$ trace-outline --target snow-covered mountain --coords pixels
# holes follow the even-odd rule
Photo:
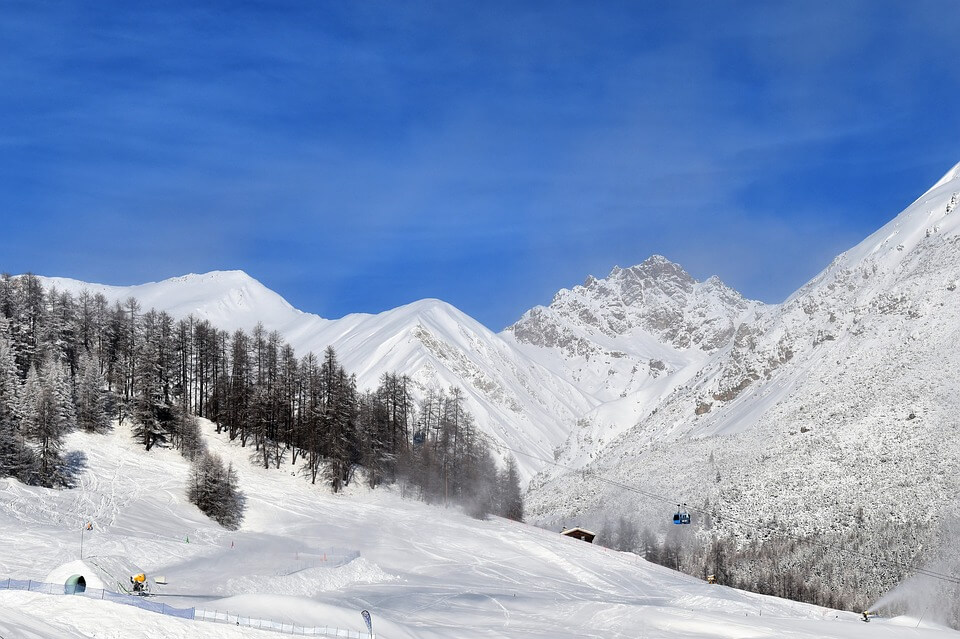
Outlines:
[[[272,330],[289,330],[295,327],[304,327],[311,322],[322,326],[327,320],[297,310],[279,295],[240,270],[227,271],[215,271],[203,274],[190,274],[156,282],[130,286],[115,286],[85,282],[61,277],[40,277],[46,289],[51,286],[76,294],[83,290],[102,294],[111,302],[124,300],[132,296],[139,301],[144,310],[152,308],[165,311],[178,319],[192,314],[199,319],[207,319],[214,325],[225,330],[242,329],[249,332],[259,321]]]
[[[563,464],[579,466],[599,458],[603,467],[621,468],[630,476],[634,456],[660,442],[692,442],[715,434],[760,433],[764,436],[837,427],[847,434],[864,414],[890,416],[905,412],[921,418],[927,403],[945,419],[957,394],[948,390],[955,379],[958,305],[954,292],[960,283],[957,255],[960,169],[954,169],[892,222],[843,255],[781,305],[769,306],[747,300],[714,277],[700,283],[661,255],[629,268],[615,268],[605,279],[588,278],[583,285],[559,291],[549,305],[535,307],[499,335],[440,300],[423,300],[374,315],[354,314],[334,321],[300,311],[242,271],[190,275],[138,286],[114,287],[46,277],[45,284],[75,291],[85,288],[117,301],[133,294],[147,307],[158,307],[180,318],[191,313],[225,329],[250,328],[260,320],[269,330],[278,330],[300,353],[332,345],[363,386],[374,386],[383,372],[408,373],[420,389],[458,385],[466,391],[469,407],[483,429],[508,446],[546,459],[558,454]],[[533,500],[542,514],[564,510],[564,490],[543,492]],[[526,479],[547,465],[531,456],[517,457]],[[615,441],[614,452],[602,452]]]
[[[693,377],[717,350],[728,345],[740,324],[763,307],[757,302],[749,301],[714,277],[699,283],[678,265],[655,255],[639,265],[624,269],[616,267],[606,279],[588,278],[584,285],[559,291],[548,307],[537,306],[498,335],[451,305],[435,299],[422,300],[377,314],[351,314],[334,321],[301,311],[242,271],[217,271],[133,286],[109,286],[56,277],[41,278],[46,286],[78,293],[83,290],[102,294],[112,302],[136,296],[143,307],[164,310],[177,318],[193,315],[226,330],[251,330],[258,322],[280,333],[299,352],[321,352],[331,344],[362,387],[374,387],[384,372],[407,373],[421,396],[430,388],[463,387],[468,407],[484,430],[510,448],[530,454],[517,457],[525,481],[546,466],[543,461],[562,448],[567,463],[586,463],[602,446],[654,408],[664,396]]]
[[[744,431],[764,421],[766,412],[791,398],[803,397],[809,405],[803,418],[794,415],[790,420],[825,421],[846,415],[853,420],[863,413],[849,401],[868,393],[863,387],[888,390],[871,399],[892,406],[913,407],[906,412],[918,413],[926,397],[939,407],[960,399],[956,392],[941,396],[934,392],[945,381],[956,377],[960,334],[960,212],[954,213],[960,199],[960,164],[921,197],[882,228],[845,253],[782,304],[764,309],[753,321],[740,324],[730,348],[708,363],[699,379],[667,402],[645,428],[648,437],[669,424],[671,434],[685,433],[698,436]],[[824,402],[811,399],[828,395],[836,400],[835,413],[825,412]],[[916,394],[905,392],[913,386]]]
[[[384,372],[407,373],[421,396],[430,388],[463,387],[469,407],[482,429],[507,446],[530,454],[517,457],[524,479],[529,479],[559,447],[567,452],[567,461],[589,459],[597,449],[654,407],[661,398],[696,374],[712,353],[728,344],[741,322],[763,306],[747,300],[714,277],[700,283],[668,259],[656,255],[638,266],[614,269],[606,279],[588,278],[584,285],[559,291],[549,307],[536,307],[499,335],[449,304],[435,299],[422,300],[377,314],[352,314],[333,321],[295,309],[285,299],[242,271],[220,271],[176,277],[164,281],[124,287],[89,283],[57,277],[41,278],[46,286],[78,293],[83,290],[102,294],[112,302],[135,296],[144,308],[158,308],[178,318],[194,315],[226,330],[251,329],[260,321],[269,330],[278,330],[298,352],[321,352],[331,344],[362,387],[374,387]]]
[[[589,390],[605,399],[621,396],[643,382],[636,379],[672,372],[669,361],[651,363],[648,359],[662,356],[664,360],[676,360],[681,367],[697,356],[691,352],[710,353],[730,342],[742,315],[760,304],[745,299],[714,276],[703,282],[698,282],[680,266],[659,255],[655,255],[638,265],[624,269],[615,266],[605,280],[589,276],[582,286],[559,290],[548,307],[538,306],[525,313],[519,321],[506,330],[520,343],[551,349],[566,360],[566,367],[573,381],[594,385]],[[622,367],[606,370],[601,366],[582,366],[605,355],[616,358],[647,356],[646,371],[625,373]],[[617,352],[619,346],[630,352]]]
[[[52,278],[44,283],[77,291],[84,287],[118,300],[130,296],[180,317],[192,313],[226,329],[251,327],[258,321],[280,332],[300,352],[334,346],[363,385],[370,386],[387,370],[409,374],[423,391],[431,386],[460,385],[480,426],[509,447],[585,469],[574,474],[522,455],[518,459],[526,476],[547,469],[531,483],[526,506],[533,521],[549,525],[571,521],[598,523],[609,513],[625,513],[642,522],[668,522],[668,507],[650,494],[686,502],[698,516],[717,515],[709,534],[764,539],[773,527],[812,540],[842,540],[854,530],[866,535],[861,556],[840,570],[860,573],[866,597],[886,590],[900,576],[876,559],[880,554],[901,567],[926,556],[943,535],[937,521],[958,509],[946,496],[960,493],[960,348],[960,164],[888,224],[845,253],[782,304],[771,307],[746,300],[714,278],[699,282],[661,256],[558,293],[548,307],[535,307],[499,336],[442,301],[424,300],[375,315],[358,314],[331,321],[298,310],[242,272],[192,275],[137,287],[108,287]],[[786,565],[805,560],[800,554],[783,557]],[[642,486],[642,494],[624,490],[623,484]]]
[[[929,553],[942,533],[939,521],[957,509],[951,496],[960,492],[960,390],[960,165],[885,226],[837,258],[826,269],[780,305],[760,309],[755,320],[740,323],[729,346],[718,349],[692,379],[676,387],[651,413],[625,430],[615,442],[603,449],[589,470],[694,505],[703,513],[724,513],[720,531],[750,537],[768,529],[773,519],[792,534],[834,534],[862,530],[870,545],[864,552],[895,554],[900,565],[915,553]],[[579,474],[535,480],[527,505],[538,521],[550,522],[605,509],[667,519],[666,507]],[[876,571],[878,584],[891,575],[883,564],[862,569]]]
[[[651,412],[666,395],[695,376],[717,351],[729,346],[740,325],[755,318],[765,305],[745,299],[715,276],[699,283],[678,264],[656,254],[639,265],[624,269],[616,266],[604,280],[589,276],[582,286],[559,290],[548,307],[534,307],[503,333],[522,351],[602,403],[583,418],[564,447],[564,463],[579,465],[588,460],[621,432]]]
[[[544,465],[536,457],[549,458],[580,416],[592,409],[598,402],[519,351],[506,340],[447,303],[433,299],[422,300],[377,314],[352,314],[333,321],[295,309],[281,297],[240,270],[187,275],[154,283],[125,287],[92,284],[63,278],[40,278],[45,286],[78,293],[85,289],[93,293],[102,293],[109,301],[122,301],[133,295],[145,309],[153,307],[180,318],[192,315],[225,330],[250,329],[261,321],[267,330],[278,330],[300,355],[311,350],[318,353],[333,345],[346,369],[356,374],[360,387],[375,388],[383,372],[408,373],[419,397],[431,388],[461,387],[465,391],[466,405],[481,427],[497,441],[535,456],[519,456],[516,461],[525,480]]]

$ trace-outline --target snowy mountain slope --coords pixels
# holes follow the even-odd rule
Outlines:
[[[293,344],[299,349],[319,351],[330,343],[336,348],[347,370],[356,372],[361,385],[375,386],[384,371],[407,372],[422,395],[428,388],[458,386],[464,389],[468,398],[467,406],[481,427],[508,446],[547,458],[563,439],[577,418],[597,403],[547,369],[520,353],[503,339],[466,314],[439,300],[423,300],[376,315],[351,315],[301,337]],[[526,479],[543,465],[531,457],[520,457],[517,461]]]
[[[296,310],[282,298],[240,270],[185,276],[139,286],[119,287],[87,283],[61,278],[41,278],[44,285],[78,294],[83,290],[102,294],[112,302],[136,296],[144,310],[154,307],[180,319],[191,314],[225,330],[250,329],[261,321],[268,331],[277,330],[301,355],[311,350],[319,354],[332,345],[348,371],[357,375],[360,387],[375,388],[384,372],[407,374],[412,379],[417,400],[432,388],[460,387],[465,391],[466,405],[484,431],[508,446],[546,458],[564,440],[578,417],[600,403],[520,352],[507,341],[457,309],[439,300],[426,299],[377,314],[352,314],[334,321]],[[517,459],[524,482],[543,466],[536,458],[524,456]]]
[[[88,451],[87,466],[76,489],[60,491],[24,487],[9,479],[0,480],[0,574],[41,579],[57,566],[76,559],[81,522],[94,521],[84,545],[86,561],[143,568],[150,576],[165,575],[169,584],[155,587],[156,600],[177,607],[194,606],[309,625],[326,625],[361,631],[360,609],[370,610],[377,635],[386,639],[504,637],[560,638],[693,637],[956,637],[957,633],[912,618],[880,619],[864,625],[856,615],[716,586],[648,563],[634,555],[618,553],[507,520],[477,521],[450,510],[401,499],[382,491],[332,495],[300,478],[246,464],[247,450],[216,435],[210,423],[202,424],[211,449],[233,463],[249,501],[246,521],[239,532],[226,532],[203,517],[184,497],[188,464],[173,451],[154,448],[149,454],[133,443],[129,430],[119,426],[109,435],[72,434],[66,448]],[[56,637],[268,637],[276,634],[233,626],[180,620],[105,601],[0,590],[0,636],[49,638]]]
[[[710,411],[686,422],[694,435],[703,435],[747,429],[758,422],[765,410],[791,395],[811,396],[815,389],[853,397],[859,393],[843,378],[865,373],[878,384],[884,384],[897,369],[910,366],[936,378],[953,378],[955,349],[930,346],[960,344],[960,300],[955,292],[960,282],[960,213],[953,213],[960,200],[960,177],[956,168],[893,220],[853,248],[837,257],[824,271],[791,296],[784,304],[771,308],[754,323],[742,325],[729,354],[715,362],[694,389],[698,398],[684,407],[689,418],[690,404],[709,405]],[[906,400],[903,394],[894,392],[887,399]]]
[[[668,375],[692,363],[703,362],[705,356],[728,344],[744,316],[764,305],[746,299],[714,277],[699,283],[678,265],[661,256],[653,256],[640,264],[626,269],[615,267],[606,279],[588,277],[582,286],[559,290],[548,307],[538,306],[525,313],[519,321],[505,330],[525,351],[561,364],[563,372],[568,379],[599,399],[609,401],[636,391],[653,379]]]
[[[677,386],[694,377],[712,353],[725,346],[741,322],[763,306],[747,300],[714,277],[699,283],[680,267],[657,255],[635,267],[614,269],[607,279],[589,278],[585,285],[559,291],[549,307],[536,307],[499,335],[494,333],[454,307],[439,300],[426,299],[374,315],[355,313],[333,321],[300,311],[242,271],[211,272],[129,287],[100,285],[59,278],[41,278],[45,285],[79,294],[83,289],[102,294],[112,302],[136,296],[144,309],[155,307],[180,318],[192,315],[225,330],[250,329],[261,321],[268,330],[277,330],[300,353],[321,352],[331,344],[362,387],[374,387],[385,371],[409,374],[419,399],[431,388],[462,387],[478,424],[498,441],[529,454],[517,458],[524,481],[530,478],[557,449],[563,448],[566,463],[583,463],[627,426],[646,414]]]
[[[956,509],[944,496],[960,493],[960,445],[957,417],[960,410],[960,230],[960,173],[956,168],[888,224],[845,253],[781,305],[765,309],[755,321],[741,324],[731,345],[706,363],[697,377],[676,388],[652,414],[638,422],[599,455],[591,468],[617,480],[650,488],[708,511],[720,510],[728,516],[718,530],[743,536],[764,535],[772,517],[781,528],[801,534],[842,534],[860,530],[867,553],[895,553],[900,566],[910,557],[931,557],[943,536],[939,523]],[[601,516],[594,504],[651,517],[665,508],[630,495],[614,495],[605,486],[579,476],[536,480],[527,504],[537,521],[560,521],[577,512]],[[873,574],[863,577],[868,589],[890,584],[891,572],[882,566],[860,566]],[[761,532],[741,522],[756,522]]]
[[[228,271],[215,271],[203,274],[190,274],[156,282],[130,286],[115,286],[84,282],[62,277],[40,277],[45,288],[54,287],[77,294],[86,289],[92,294],[101,293],[111,302],[122,302],[134,296],[145,310],[152,308],[165,311],[178,319],[192,314],[199,319],[206,319],[216,326],[229,331],[240,329],[250,331],[259,321],[272,329],[303,327],[312,323],[323,324],[327,321],[294,309],[286,300],[240,270]]]
[[[763,303],[747,300],[714,277],[700,283],[678,265],[657,254],[638,265],[625,269],[616,266],[605,280],[589,276],[583,285],[559,291],[548,307],[535,307],[502,333],[516,344],[518,349],[603,403],[582,418],[561,451],[564,465],[582,465],[627,428],[647,415],[674,389],[695,377],[711,356],[729,345],[739,327],[765,309]]]

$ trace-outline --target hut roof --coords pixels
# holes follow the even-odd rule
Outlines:
[[[596,533],[580,527],[574,527],[568,529],[566,528],[560,532],[562,535],[569,536],[588,541],[592,543],[593,539],[596,537]]]

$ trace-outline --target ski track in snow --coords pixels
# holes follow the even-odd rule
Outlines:
[[[85,536],[85,554],[100,567],[105,583],[123,580],[133,569],[167,577],[169,585],[155,587],[156,599],[175,607],[197,606],[244,615],[361,630],[360,609],[370,609],[379,638],[396,639],[519,637],[547,638],[688,637],[960,637],[946,629],[922,628],[909,635],[892,621],[861,624],[854,615],[715,586],[620,553],[560,536],[554,532],[502,520],[476,521],[454,510],[401,499],[391,492],[352,485],[346,494],[333,495],[286,470],[266,470],[248,464],[249,450],[230,443],[204,421],[209,447],[238,469],[241,487],[250,496],[246,524],[233,534],[206,520],[184,497],[188,464],[171,450],[142,451],[123,426],[106,435],[71,434],[67,448],[87,450],[88,465],[74,490],[56,491],[24,487],[6,480],[0,493],[0,566],[12,577],[40,579],[57,566],[77,558],[80,523],[92,518],[95,530]],[[259,637],[276,635],[256,630],[169,618],[112,602],[0,590],[0,636],[36,638]]]

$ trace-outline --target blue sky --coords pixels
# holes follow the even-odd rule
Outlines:
[[[300,308],[333,318],[354,311],[375,312],[424,297],[444,298],[497,331],[557,291],[660,252],[701,279],[716,274],[749,297],[779,302],[845,250],[890,219],[959,160],[960,4],[949,1],[802,2],[455,3],[451,2],[161,2],[131,11],[129,3],[7,2],[0,11],[0,271],[41,273],[114,284],[130,284],[216,269],[243,269]]]

